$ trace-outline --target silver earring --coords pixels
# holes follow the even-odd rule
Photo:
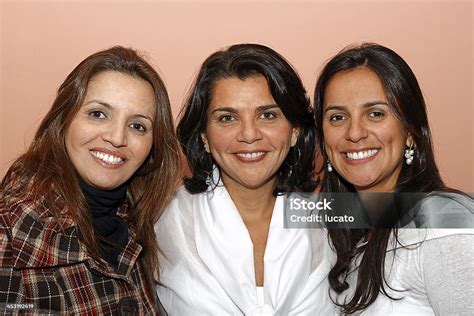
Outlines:
[[[405,149],[405,153],[404,157],[407,159],[405,160],[407,165],[411,165],[413,161],[414,157],[414,151],[413,147],[412,147]]]
[[[296,145],[293,147],[296,152],[297,158],[295,160],[297,161],[292,164],[291,165],[287,163],[286,159],[285,161],[285,165],[286,163],[290,168],[288,176],[289,179],[291,176],[293,171],[293,167],[296,167],[300,161],[301,155],[301,153],[299,147]]]
[[[333,168],[329,160],[327,162],[327,170],[328,172],[332,172],[333,170]]]

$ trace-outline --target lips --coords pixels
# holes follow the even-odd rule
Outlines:
[[[101,150],[90,150],[90,154],[95,158],[101,162],[107,165],[117,166],[117,167],[125,163],[125,157],[119,153],[113,153],[109,151]]]
[[[238,160],[242,161],[243,162],[257,162],[263,160],[266,155],[266,152],[262,151],[254,151],[252,152],[238,152],[234,154]]]
[[[376,155],[379,151],[379,149],[374,149],[376,148],[372,149],[369,149],[360,151],[356,151],[348,152],[343,153],[348,160],[360,160],[370,158]]]
[[[255,159],[260,156],[266,154],[263,152],[254,152],[250,153],[239,153],[235,154],[237,155],[244,158],[251,159]]]

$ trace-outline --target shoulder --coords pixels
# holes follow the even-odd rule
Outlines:
[[[1,192],[0,201],[0,214],[4,225],[11,227],[24,227],[24,225],[29,224],[36,221],[41,222],[48,222],[52,220],[53,214],[50,208],[52,204],[48,203],[45,197],[33,195],[31,189],[27,186],[17,185],[19,186],[12,186]],[[68,226],[72,225],[72,219],[67,214],[67,209],[63,204],[60,197],[56,196],[52,203],[56,206],[61,209],[61,220],[64,221],[64,225]]]
[[[21,192],[14,194],[10,191],[9,193],[2,195],[1,208],[0,213],[1,211],[2,224],[10,229],[16,226],[24,226],[20,223],[30,223],[38,220],[42,217],[48,217],[49,211],[42,202],[42,198],[34,199],[29,193]]]
[[[181,186],[176,192],[163,212],[160,220],[184,213],[187,214],[191,212],[195,198],[200,194],[194,195],[187,191],[184,186]]]
[[[474,228],[474,201],[470,196],[456,193],[440,192],[433,192],[421,201],[420,207],[417,215],[418,219],[417,227],[436,228]]]
[[[432,192],[423,199],[422,204],[422,208],[427,209],[435,208],[440,209],[438,208],[454,209],[462,211],[468,213],[472,214],[474,211],[474,199],[470,196],[466,194],[455,193],[449,192]]]
[[[420,253],[420,264],[427,297],[432,304],[435,314],[440,315],[462,314],[467,310],[472,310],[474,306],[471,299],[474,294],[474,288],[472,285],[472,272],[474,268],[474,247],[472,247],[474,240],[474,235],[459,234],[442,237],[428,241],[422,245]]]
[[[10,177],[9,181],[3,185],[0,195],[0,220],[3,230],[14,238],[18,237],[18,239],[23,240],[28,236],[34,236],[38,237],[46,231],[52,231],[57,232],[75,225],[74,221],[68,212],[69,208],[65,206],[60,196],[52,194],[53,200],[48,202],[45,196],[38,195],[34,195],[30,183],[16,177]],[[59,211],[59,218],[55,217],[51,209],[54,205]]]
[[[75,258],[71,251],[79,251],[79,241],[75,224],[67,212],[61,213],[61,217],[59,220],[53,216],[49,208],[47,207],[43,197],[34,198],[27,195],[20,195],[14,198],[5,198],[5,205],[2,205],[0,220],[0,230],[2,242],[1,249],[8,249],[9,253],[16,267],[47,267],[70,262]],[[67,254],[61,250],[68,249]]]
[[[154,226],[156,236],[156,240],[160,249],[159,255],[161,279],[166,278],[166,275],[174,271],[178,263],[187,258],[186,254],[195,252],[194,228],[193,207],[193,202],[194,196],[181,187],[176,193],[168,205],[164,210],[161,216]]]
[[[165,209],[155,225],[155,230],[158,236],[160,236],[168,231],[171,235],[178,226],[181,227],[191,225],[193,221],[193,210],[196,200],[204,193],[196,194],[191,194],[183,186],[178,189]]]
[[[1,212],[3,213],[14,208],[20,204],[29,203],[33,202],[33,196],[31,188],[32,179],[26,179],[14,173],[15,174],[11,174],[3,180],[0,193],[0,200]]]
[[[394,249],[405,248],[410,250],[415,249],[420,245],[425,244],[429,241],[432,241],[436,243],[445,241],[450,238],[454,240],[460,237],[474,241],[474,229],[470,228],[435,229],[423,228],[399,228],[396,239],[392,233],[387,249],[389,251]]]

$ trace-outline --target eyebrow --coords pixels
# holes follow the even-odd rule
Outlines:
[[[374,101],[369,101],[362,104],[362,107],[366,108],[371,107],[377,105],[384,105],[388,106],[390,105],[386,102],[381,100],[372,100]],[[346,108],[346,106],[338,105],[330,105],[325,108],[324,113],[331,110],[345,110]]]
[[[225,112],[236,113],[239,111],[234,108],[230,107],[220,107],[215,109],[210,113],[212,114],[216,112]],[[255,111],[256,112],[260,112],[275,108],[280,108],[278,105],[274,104],[267,104],[269,105],[264,105],[258,106]]]
[[[113,109],[114,107],[110,104],[106,102],[101,100],[93,99],[84,104],[85,105],[91,104],[92,103],[96,103],[105,107],[109,109]],[[152,118],[147,115],[141,114],[134,114],[133,117],[138,117],[143,118],[148,120],[153,124],[154,122]]]

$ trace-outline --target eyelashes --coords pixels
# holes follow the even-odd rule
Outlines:
[[[90,119],[100,121],[109,119],[108,118],[107,112],[106,114],[105,111],[95,109],[88,112],[87,113],[87,114]],[[129,127],[133,130],[141,134],[145,134],[148,132],[149,128],[144,123],[140,122],[133,122],[128,124]]]
[[[105,113],[103,111],[97,110],[93,110],[88,112],[89,117],[97,119],[105,119],[107,117]]]
[[[139,123],[131,123],[133,124],[128,125],[132,128],[138,131],[138,132],[145,133],[148,131],[146,127],[143,125]]]
[[[225,114],[218,116],[217,120],[220,122],[224,123],[237,121],[238,119],[239,118],[235,115],[228,114]],[[277,118],[278,117],[277,113],[269,111],[268,112],[264,112],[259,115],[258,118],[260,119],[269,120],[273,120]]]
[[[373,110],[366,113],[366,114],[369,120],[373,121],[377,121],[382,119],[386,117],[386,112],[382,110]],[[335,113],[329,115],[328,120],[332,122],[338,122],[347,120],[351,117],[348,114],[344,113]]]

